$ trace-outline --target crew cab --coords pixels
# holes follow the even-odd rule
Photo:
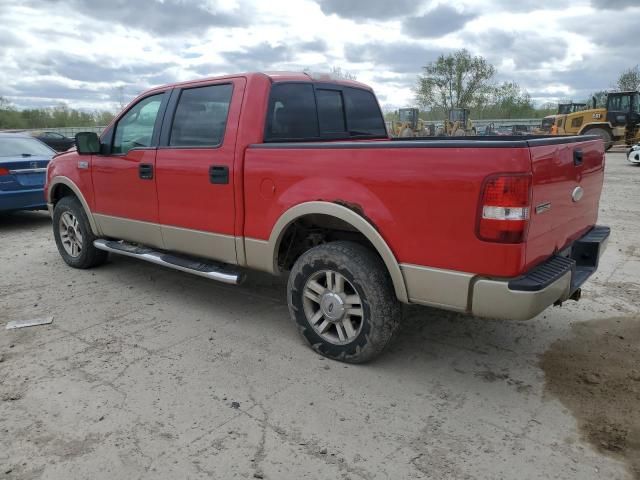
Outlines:
[[[581,285],[595,271],[609,235],[609,228],[596,225],[604,172],[604,147],[601,138],[581,136],[502,136],[390,139],[373,90],[361,83],[287,72],[240,74],[168,85],[147,91],[134,100],[100,135],[85,132],[76,136],[76,149],[55,157],[48,167],[46,194],[58,250],[66,263],[80,269],[102,264],[110,251],[227,283],[239,284],[248,268],[277,274],[288,272],[288,303],[291,316],[308,344],[322,355],[348,362],[363,362],[379,354],[390,342],[400,323],[403,303],[427,305],[494,319],[530,319],[552,305],[579,298]]]

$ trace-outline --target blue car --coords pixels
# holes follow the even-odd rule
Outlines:
[[[29,136],[17,133],[0,133],[0,211],[27,210],[33,210],[46,209],[46,203],[44,189],[47,165],[56,152],[40,141]]]

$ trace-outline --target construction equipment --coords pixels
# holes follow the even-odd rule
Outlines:
[[[549,133],[557,134],[557,130],[553,128],[557,123],[560,118],[562,118],[568,114],[584,110],[588,107],[586,103],[579,103],[569,102],[571,103],[558,104],[558,110],[556,115],[549,115],[543,118],[539,129],[535,131],[535,133],[546,134],[551,134]]]
[[[432,124],[428,124],[419,118],[419,110],[416,108],[401,108],[398,112],[399,120],[393,122],[392,127],[393,135],[397,137],[412,137],[433,136],[435,133],[435,128]]]
[[[587,103],[579,103],[569,102],[571,103],[559,104],[558,109],[557,115],[566,114],[572,113],[583,110],[587,108]]]
[[[440,136],[463,136],[476,135],[476,129],[470,119],[469,110],[464,108],[454,108],[449,111],[449,116],[448,120],[445,120],[443,127],[439,129],[437,135]]]
[[[631,145],[640,141],[640,91],[625,91],[623,92],[611,92],[607,96],[606,108],[596,108],[595,98],[591,109],[570,113],[557,119],[558,134],[571,135],[579,135],[584,134],[601,136],[607,150],[615,143],[622,142],[627,145]]]

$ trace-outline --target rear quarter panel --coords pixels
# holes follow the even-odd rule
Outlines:
[[[244,170],[245,186],[245,237],[267,240],[277,219],[292,206],[309,201],[323,201],[341,203],[357,211],[379,231],[392,250],[398,262],[496,276],[513,276],[521,273],[525,262],[525,244],[499,244],[481,241],[476,236],[477,213],[481,186],[487,175],[499,172],[517,173],[530,172],[530,156],[527,148],[360,148],[352,149],[330,148],[309,149],[299,148],[262,148],[255,146],[246,149]]]

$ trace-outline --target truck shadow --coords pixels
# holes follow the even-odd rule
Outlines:
[[[542,324],[536,320],[523,322],[483,319],[468,315],[415,305],[403,306],[403,322],[394,341],[384,354],[372,364],[377,365],[403,361],[408,358],[428,360],[441,356],[453,358],[464,352],[482,359],[513,357],[522,359],[524,354],[539,355],[558,337],[549,331],[549,323]],[[153,291],[147,290],[149,294],[155,295],[162,291],[164,301],[181,303],[186,295],[193,306],[217,310],[223,301],[228,308],[241,308],[249,304],[262,311],[270,311],[269,320],[277,323],[272,327],[289,329],[293,338],[297,335],[295,327],[290,319],[287,304],[287,279],[285,275],[277,277],[256,271],[247,271],[246,281],[238,286],[226,285],[124,257],[111,255],[107,265],[100,267],[127,278],[127,270],[132,274],[131,282],[139,275],[153,279]],[[545,341],[536,340],[536,335],[545,330]],[[548,313],[553,316],[554,308]]]
[[[35,229],[41,227],[46,224],[52,222],[47,211],[17,211],[15,212],[0,212],[0,233],[10,233],[16,231],[27,229]]]
[[[554,330],[553,323],[537,321],[520,322],[484,319],[433,308],[412,305],[403,307],[403,322],[395,339],[383,355],[374,361],[361,367],[386,370],[421,382],[429,368],[445,369],[455,374],[467,374],[481,382],[503,381],[522,392],[527,390],[536,374],[540,377],[540,370],[531,366],[537,363],[537,357],[555,340],[564,334]],[[146,290],[153,297],[162,291],[163,302],[183,303],[188,296],[189,306],[213,312],[222,309],[233,311],[247,311],[247,304],[260,313],[260,323],[268,322],[271,330],[293,342],[300,341],[295,326],[289,316],[286,297],[287,287],[287,276],[275,277],[265,273],[249,271],[245,282],[239,286],[229,286],[126,258],[111,256],[108,264],[101,268],[110,270],[121,277],[128,276],[125,272],[131,267],[144,277],[153,278],[153,291]],[[251,330],[257,321],[248,311],[243,320],[245,329]],[[527,370],[527,379],[513,378],[508,371],[520,368]],[[565,328],[565,322],[558,322],[558,330]]]

